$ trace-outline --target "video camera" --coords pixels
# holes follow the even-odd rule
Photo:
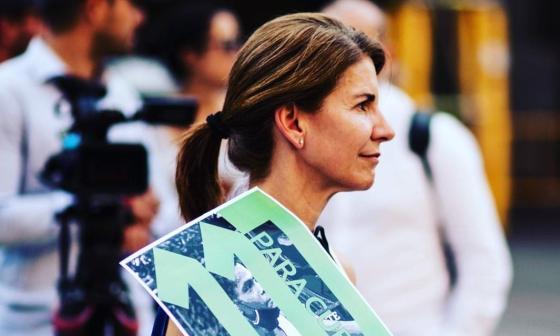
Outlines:
[[[64,98],[70,105],[74,122],[64,140],[63,151],[49,159],[42,174],[42,180],[49,186],[65,190],[76,195],[87,196],[98,194],[123,195],[141,194],[147,189],[148,179],[148,162],[145,147],[139,144],[117,144],[108,142],[107,135],[110,127],[123,123],[139,121],[154,125],[162,125],[186,127],[193,122],[198,103],[193,99],[177,98],[149,98],[144,100],[142,108],[131,117],[126,117],[122,112],[115,110],[98,110],[98,101],[107,94],[106,88],[99,83],[70,76],[59,76],[50,80],[62,93]]]
[[[193,122],[197,107],[194,99],[166,98],[153,98],[145,100],[141,109],[129,117],[117,110],[99,109],[99,102],[108,92],[100,83],[69,76],[58,76],[49,81],[63,94],[57,108],[61,108],[64,101],[69,103],[74,121],[64,138],[62,151],[49,158],[41,174],[42,181],[49,186],[67,191],[74,196],[74,203],[56,216],[61,226],[59,239],[60,261],[60,275],[58,287],[61,304],[54,319],[55,330],[58,336],[83,335],[135,335],[137,327],[134,314],[125,285],[120,276],[119,260],[122,256],[122,246],[124,230],[134,219],[126,201],[127,197],[144,193],[148,187],[148,154],[143,144],[110,143],[107,138],[109,130],[113,125],[138,121],[154,125],[166,125],[186,128]],[[70,223],[78,223],[79,255],[75,272],[71,276],[68,269],[71,238]]]

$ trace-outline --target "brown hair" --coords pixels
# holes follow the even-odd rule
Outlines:
[[[228,157],[239,170],[249,173],[252,183],[268,176],[274,143],[273,136],[274,112],[278,107],[293,104],[310,114],[318,111],[325,97],[334,90],[339,78],[347,68],[360,60],[364,55],[371,58],[378,74],[384,66],[385,54],[381,45],[371,40],[364,34],[328,16],[314,13],[300,13],[280,17],[261,26],[249,39],[242,48],[230,74],[227,93],[221,116],[222,122],[229,130]],[[223,200],[218,178],[217,166],[221,137],[205,123],[191,129],[186,135],[178,157],[176,180],[181,211],[186,220],[192,219],[219,205]]]

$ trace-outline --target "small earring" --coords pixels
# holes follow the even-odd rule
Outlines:
[[[303,146],[304,143],[304,139],[302,138],[300,138],[298,142],[300,146]]]

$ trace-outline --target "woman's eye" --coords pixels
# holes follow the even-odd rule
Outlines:
[[[368,110],[368,106],[367,102],[363,102],[358,105],[359,109],[365,112]]]

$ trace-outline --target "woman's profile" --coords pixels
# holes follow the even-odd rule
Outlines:
[[[189,221],[221,204],[224,199],[217,176],[218,156],[222,139],[228,138],[228,156],[234,165],[249,176],[249,187],[257,186],[280,202],[302,220],[310,230],[314,230],[317,219],[329,199],[337,192],[368,189],[374,181],[374,171],[380,159],[380,144],[393,138],[393,132],[377,108],[378,96],[377,75],[385,64],[385,54],[381,46],[364,35],[332,18],[320,14],[302,13],[280,17],[265,24],[252,35],[242,48],[230,74],[227,93],[222,111],[208,117],[207,122],[193,128],[186,134],[178,157],[176,183],[182,215]],[[165,334],[166,324],[156,324],[154,331],[156,335],[180,335],[172,323]]]

